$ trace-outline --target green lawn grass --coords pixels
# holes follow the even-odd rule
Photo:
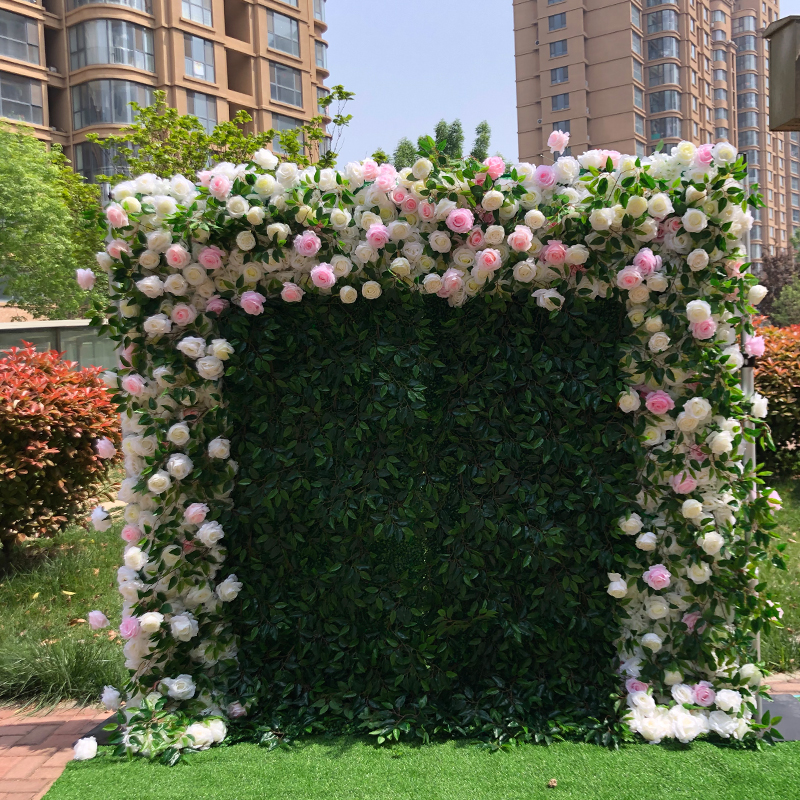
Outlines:
[[[119,642],[109,639],[112,630],[92,631],[86,621],[89,610],[100,609],[107,613],[113,626],[120,624],[121,602],[116,586],[116,571],[120,563],[123,543],[118,535],[121,522],[102,534],[74,526],[52,539],[30,540],[14,551],[11,571],[0,577],[0,691],[0,702],[21,701],[43,705],[69,699],[85,702],[96,701],[105,683],[120,685],[127,678]]]
[[[120,797],[142,800],[531,800],[537,798],[583,800],[792,800],[800,795],[800,743],[786,743],[757,752],[724,748],[705,743],[665,747],[634,744],[614,753],[592,745],[560,744],[552,746],[522,745],[509,752],[491,752],[469,744],[448,743],[414,747],[378,748],[361,740],[344,739],[316,740],[269,753],[255,745],[239,744],[189,756],[187,763],[171,768],[140,761],[122,762],[104,753],[91,761],[70,763],[45,800],[106,800]],[[552,778],[558,780],[555,788],[546,788]]]

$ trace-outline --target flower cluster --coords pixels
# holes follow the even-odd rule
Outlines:
[[[106,214],[114,236],[96,261],[109,275],[117,300],[108,323],[123,343],[119,370],[106,376],[123,410],[125,554],[118,576],[124,607],[125,657],[133,678],[128,707],[141,705],[153,691],[184,712],[235,717],[247,714],[226,676],[239,646],[226,626],[227,606],[242,586],[225,568],[225,532],[219,521],[236,479],[224,408],[224,376],[233,348],[217,334],[220,314],[263,315],[268,297],[297,304],[313,293],[347,304],[377,301],[389,285],[435,296],[456,307],[483,293],[526,293],[551,314],[568,313],[568,298],[615,297],[628,309],[622,364],[629,388],[617,399],[620,410],[631,414],[641,491],[631,507],[622,509],[617,535],[631,535],[630,559],[609,576],[608,593],[619,600],[619,666],[627,693],[630,726],[652,742],[671,736],[685,742],[706,731],[741,738],[751,729],[752,695],[761,675],[746,659],[754,618],[766,625],[776,612],[757,587],[756,563],[766,544],[773,500],[755,497],[753,469],[739,454],[747,424],[757,427],[767,411],[763,397],[744,397],[737,384],[749,314],[766,293],[745,270],[741,240],[754,221],[747,207],[761,202],[742,190],[743,165],[729,143],[697,147],[685,141],[671,151],[640,159],[601,149],[557,158],[552,165],[506,164],[499,158],[450,165],[423,157],[403,171],[368,159],[342,169],[299,168],[262,149],[246,164],[221,163],[191,179],[146,174],[117,185]],[[555,151],[565,146],[563,133],[550,143]]]

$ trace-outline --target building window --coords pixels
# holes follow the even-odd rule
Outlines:
[[[152,89],[148,86],[128,81],[112,79],[102,79],[81,84],[72,88],[73,128],[77,130],[91,125],[104,123],[119,124],[128,124],[133,122],[134,112],[129,103],[136,102],[142,106],[149,106],[152,102]]]
[[[560,40],[550,43],[549,48],[551,58],[563,56],[567,54],[567,41],[566,39]]]
[[[548,27],[549,31],[561,30],[567,26],[566,13],[563,12],[548,16]]]
[[[633,59],[633,78],[639,82],[643,84],[643,64],[636,59]]]
[[[760,151],[756,150],[742,152],[744,156],[746,164],[758,164],[760,161]]]
[[[727,102],[727,90],[723,88],[715,88],[714,91],[714,99],[717,101],[723,101]]]
[[[42,86],[40,81],[27,78],[4,72],[0,72],[0,117],[19,120],[39,125],[43,125],[43,117]]]
[[[751,111],[743,112],[738,114],[737,120],[739,128],[754,127],[758,127],[758,116],[757,112]]]
[[[696,59],[697,55],[696,46],[693,42],[690,46],[691,48],[691,57],[692,59]]]
[[[329,116],[329,113],[327,105],[321,105],[320,101],[327,97],[329,95],[329,91],[321,87],[317,87],[318,114],[325,116]]]
[[[268,27],[268,47],[296,56],[300,57],[300,48],[299,25],[296,19],[273,11],[267,11]]]
[[[325,8],[326,0],[314,0],[314,18],[320,21],[325,22]]]
[[[211,0],[182,0],[182,16],[195,22],[208,27],[212,27],[212,11]]]
[[[790,132],[790,138],[791,142],[800,143],[800,131],[794,131]]]
[[[645,134],[645,118],[638,114],[634,114],[635,124],[635,133],[644,136]]]
[[[679,66],[670,63],[653,66],[648,67],[648,85],[652,87],[669,83],[680,84],[679,75]]]
[[[726,70],[720,69],[716,69],[713,73],[713,81],[727,82],[728,74]],[[707,94],[709,93],[708,86],[707,88]]]
[[[759,131],[751,130],[749,131],[744,131],[739,134],[739,141],[738,143],[740,148],[745,147],[759,147]]]
[[[728,108],[714,108],[714,119],[728,119]]]
[[[790,168],[792,175],[796,175],[800,174],[800,163],[796,161],[790,161]],[[747,133],[753,133],[751,132],[744,132]]]
[[[87,182],[94,183],[99,175],[109,176],[121,173],[128,174],[128,169],[126,159],[116,145],[106,148],[92,142],[82,142],[73,146],[73,164],[75,171],[84,177]]]
[[[633,24],[637,27],[641,29],[641,11],[638,6],[632,3],[631,6],[631,20]]]
[[[800,158],[800,147],[794,144],[790,144],[790,156],[793,158]]]
[[[752,229],[752,238],[760,240],[761,238],[761,227],[759,226],[754,226]]]
[[[737,95],[737,109],[752,108],[758,108],[757,94],[754,92],[745,92]]]
[[[651,114],[667,111],[680,111],[680,92],[672,90],[666,90],[649,94],[649,108]]]
[[[39,39],[38,22],[34,19],[23,16],[4,9],[0,9],[0,55],[32,63],[39,64]]]
[[[155,73],[153,30],[122,20],[98,19],[79,23],[69,29],[70,69],[74,71],[87,66],[98,64],[122,64]]]
[[[148,14],[152,14],[152,7],[151,0],[68,0],[67,5],[67,10],[73,10],[82,6],[98,4],[118,5],[122,5]]]
[[[711,36],[711,40],[716,42],[721,41],[727,41],[726,32],[722,29],[714,29]],[[704,34],[706,46],[708,46],[708,33]]]
[[[698,110],[698,99],[697,97],[693,95],[692,98],[692,110],[695,112],[699,111]]]
[[[750,89],[758,90],[758,75],[751,73],[741,74],[736,76],[736,85],[737,91],[742,91]]]
[[[185,75],[212,83],[215,81],[214,46],[212,42],[189,34],[184,34],[185,66]]]
[[[644,144],[637,139],[635,142],[635,153],[637,157],[644,157],[646,154],[646,148]]]
[[[748,70],[757,70],[757,56],[752,54],[745,54],[736,56],[736,64],[737,74]]]
[[[715,127],[715,137],[718,141],[722,140],[727,141],[728,139],[728,128],[724,127]]]
[[[691,82],[693,86],[697,86],[697,73],[695,70],[691,70]]]
[[[569,81],[568,72],[568,66],[550,69],[551,77],[551,85],[564,83]]]
[[[555,122],[552,123],[552,131],[561,131],[565,133],[571,133],[571,120],[563,120],[565,121]]]
[[[665,31],[678,31],[678,13],[670,8],[658,11],[647,14],[647,33],[650,34]]]
[[[712,51],[712,61],[718,61],[727,62],[727,55],[726,50],[716,49]]]
[[[632,30],[632,49],[634,53],[641,56],[643,53],[643,43],[642,37],[638,34]]]
[[[642,89],[634,85],[634,106],[640,109],[644,109],[644,93]]]
[[[734,36],[747,31],[751,31],[755,32],[757,30],[756,19],[754,16],[745,16],[737,19],[733,19],[732,24],[732,33]]]
[[[791,189],[794,191],[800,191],[800,179],[795,177],[791,177]],[[793,204],[800,206],[800,195],[793,195],[793,198],[795,197],[799,198],[796,203],[793,199]]]
[[[699,126],[697,122],[693,122],[693,134],[696,140],[699,136]]]
[[[723,23],[727,21],[727,17],[724,11],[716,10],[712,12],[711,21],[714,22],[721,22]]]
[[[645,5],[649,8],[669,4],[674,5],[678,5],[677,0],[647,0]]]
[[[315,41],[315,63],[318,68],[325,69],[327,70],[327,45],[324,43],[319,41]]]
[[[551,96],[551,111],[557,111],[569,108],[569,92]]]
[[[286,4],[295,8],[298,8],[298,0],[279,0],[282,2]]]
[[[680,118],[674,117],[665,117],[650,121],[650,139],[653,140],[668,138],[680,137],[681,123]]]
[[[756,51],[757,50],[756,43],[756,37],[753,35],[745,35],[747,36],[738,37],[732,40],[735,46],[739,52],[751,50]]]
[[[278,132],[290,130],[294,130],[301,127],[303,123],[302,121],[291,117],[274,113],[272,115],[272,128]],[[283,153],[284,151],[281,145],[279,137],[277,136],[273,139],[272,146],[273,151],[277,153]]]
[[[207,134],[211,134],[217,123],[217,103],[215,97],[201,93],[187,90],[187,113],[196,117],[203,126]]]
[[[272,100],[299,107],[303,106],[302,91],[302,77],[299,70],[274,62],[270,62],[270,91]]]
[[[672,37],[662,37],[647,41],[648,49],[648,59],[653,60],[670,57],[679,58],[679,39]]]

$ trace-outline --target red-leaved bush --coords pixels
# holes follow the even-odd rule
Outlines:
[[[755,379],[756,390],[769,399],[769,411],[767,419],[777,452],[764,451],[759,454],[759,461],[763,460],[769,468],[782,474],[795,474],[800,468],[800,325],[781,327],[761,325],[756,333],[764,337],[766,348],[764,355],[757,360]]]
[[[99,376],[103,368],[73,369],[75,365],[64,361],[56,351],[39,352],[29,346],[23,349],[15,348],[0,354],[0,541],[5,557],[18,534],[33,536],[53,535],[78,515],[85,513],[88,501],[95,495],[108,471],[110,459],[100,459],[95,450],[95,443],[104,436],[117,446],[120,438],[118,418],[109,393]]]

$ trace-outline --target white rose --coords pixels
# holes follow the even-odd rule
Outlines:
[[[768,414],[768,399],[756,392],[751,398],[751,407],[752,415],[758,418],[765,418]]]
[[[398,257],[393,260],[390,266],[392,273],[401,278],[410,276],[411,268],[409,261],[406,258]]]
[[[171,321],[163,312],[146,318],[143,324],[143,329],[149,336],[154,337],[164,335],[171,331]]]
[[[253,162],[265,169],[272,170],[278,165],[278,159],[273,152],[266,148],[262,148],[255,152],[252,157]]]
[[[213,339],[207,348],[207,354],[215,357],[223,361],[226,361],[233,354],[234,350],[231,344],[225,339],[217,338],[219,339]]]
[[[428,158],[419,158],[414,164],[412,168],[412,175],[418,180],[424,180],[429,176],[433,169],[433,164]]]
[[[734,162],[738,155],[737,150],[734,146],[727,142],[722,141],[715,144],[712,150],[712,154],[713,158],[716,163],[727,164]]]
[[[491,190],[485,194],[482,201],[483,208],[487,211],[494,211],[501,208],[505,199],[501,191]]]
[[[296,164],[288,162],[283,162],[278,167],[276,171],[276,178],[282,186],[288,188],[296,184],[299,179],[299,172],[298,167]]]
[[[191,437],[190,430],[186,422],[182,422],[171,425],[167,433],[167,437],[170,442],[176,445],[181,446],[185,445]]]
[[[659,596],[647,598],[645,605],[645,610],[648,617],[654,620],[662,619],[668,616],[670,610],[668,602],[663,598]]]
[[[696,299],[689,302],[686,307],[686,314],[689,322],[694,323],[705,321],[711,317],[711,306],[705,301]]]
[[[696,519],[700,517],[703,511],[703,507],[701,502],[695,499],[688,499],[683,502],[681,510],[682,515],[687,519]]]
[[[662,292],[666,290],[668,285],[668,281],[664,275],[656,271],[646,278],[645,282],[649,290],[656,292]]]
[[[190,458],[182,453],[175,453],[169,456],[167,464],[167,470],[170,475],[178,480],[182,480],[192,473],[193,464]]]
[[[188,614],[181,614],[173,617],[170,622],[170,627],[173,638],[185,642],[191,640],[198,632],[198,624],[194,617]]]
[[[339,208],[333,208],[330,212],[330,223],[333,228],[340,230],[346,228],[349,224],[352,218],[350,213],[346,210]]]
[[[209,601],[213,595],[213,594],[208,584],[204,583],[189,590],[186,594],[184,598],[185,605],[190,608],[194,608]]]
[[[79,739],[73,746],[73,760],[80,761],[92,759],[96,756],[98,747],[96,738],[92,736]]]
[[[186,728],[185,735],[191,737],[192,741],[189,747],[194,750],[207,750],[214,742],[214,736],[212,731],[209,727],[207,723],[197,722],[190,725]]]
[[[524,283],[529,283],[536,277],[537,269],[535,262],[528,260],[519,262],[513,267],[513,276],[515,280]]]
[[[532,209],[527,212],[524,218],[524,221],[527,226],[534,230],[542,227],[545,223],[546,219],[543,213],[537,209]]]
[[[289,235],[290,231],[289,227],[283,223],[272,223],[267,228],[267,235],[271,240],[282,241],[286,240]]]
[[[443,231],[433,231],[428,238],[428,242],[430,246],[435,252],[444,253],[449,252],[452,246],[451,240],[448,234]]]
[[[657,353],[662,352],[668,348],[670,344],[670,338],[665,332],[657,332],[652,336],[648,342],[648,346],[651,351]]]
[[[154,633],[159,630],[164,618],[163,614],[156,612],[147,612],[139,618],[140,627],[141,631],[149,634]]]
[[[679,684],[683,682],[683,675],[680,671],[672,670],[666,670],[664,673],[664,684],[668,686],[673,686]]]
[[[119,379],[118,374],[110,370],[106,370],[101,376],[101,378],[106,387],[110,389],[114,389],[118,388],[119,384]]]
[[[123,559],[126,567],[137,572],[142,569],[148,562],[147,556],[138,546],[130,546],[125,551]]]
[[[188,358],[197,359],[203,356],[206,351],[206,341],[202,338],[189,336],[181,340],[175,347]]]
[[[236,575],[234,573],[228,577],[216,587],[216,594],[222,602],[229,602],[235,599],[243,587],[242,583],[238,581]]]
[[[694,233],[704,230],[708,224],[706,215],[702,210],[694,208],[689,208],[682,217],[682,223],[685,230],[689,232]]]
[[[492,245],[499,245],[505,240],[505,231],[503,227],[499,225],[490,225],[485,231],[484,236],[486,243]]]
[[[334,274],[339,278],[348,276],[352,269],[352,264],[350,260],[341,254],[336,254],[330,261]]]
[[[430,294],[436,294],[442,287],[442,281],[440,276],[435,273],[428,273],[423,279],[422,284],[424,292]]]
[[[687,569],[687,577],[694,583],[698,585],[705,583],[710,579],[712,572],[710,565],[705,562],[699,562],[689,566]]]
[[[132,318],[138,315],[140,311],[140,307],[137,304],[124,300],[120,302],[119,307],[120,314],[125,318]]]
[[[687,704],[694,704],[695,699],[692,687],[686,684],[680,683],[672,685],[671,693],[676,703],[680,705]]]
[[[208,453],[211,458],[228,458],[230,454],[230,442],[227,438],[218,437],[211,440],[208,445]]]
[[[642,636],[641,643],[644,648],[648,649],[654,653],[659,651],[662,647],[663,641],[659,636],[653,633],[649,633]]]
[[[150,476],[147,483],[148,489],[152,494],[161,494],[169,489],[172,484],[169,474],[162,470],[160,470]]]
[[[336,171],[330,168],[325,168],[320,171],[320,177],[318,183],[319,189],[323,192],[329,192],[337,188]]]
[[[696,249],[687,254],[687,262],[691,270],[696,272],[705,268],[709,262],[709,257],[707,252],[702,249]]]
[[[585,245],[577,244],[569,247],[567,250],[565,262],[570,265],[582,265],[589,259],[589,250]]]
[[[225,369],[223,361],[217,357],[213,356],[206,356],[197,360],[196,365],[197,370],[201,377],[207,380],[215,380],[221,377]]]
[[[256,244],[256,239],[252,232],[247,230],[238,232],[236,239],[236,243],[239,248],[244,251],[252,250]]]
[[[650,215],[660,220],[672,213],[674,209],[668,195],[661,193],[657,193],[651,197],[648,203],[648,210]]]
[[[648,447],[652,447],[659,444],[665,440],[665,433],[662,427],[655,425],[647,425],[641,438],[642,444]]]
[[[737,344],[723,349],[721,356],[726,359],[725,366],[728,371],[735,372],[743,366],[744,362],[744,358]]]
[[[636,544],[637,548],[646,552],[650,552],[655,550],[657,542],[657,536],[652,532],[646,532],[639,535],[636,540]]]
[[[639,304],[645,303],[649,300],[650,294],[649,288],[645,285],[640,285],[629,290],[628,297],[631,302]]]
[[[720,534],[715,531],[710,531],[702,537],[698,539],[698,543],[705,553],[714,556],[719,552],[724,544],[724,539]]]
[[[615,219],[614,211],[609,208],[598,208],[600,209],[595,209],[590,213],[589,222],[593,230],[598,231],[602,231],[609,230]]]
[[[229,216],[236,218],[244,216],[249,211],[249,202],[244,197],[237,195],[231,197],[227,200],[226,207]]]
[[[648,317],[645,321],[644,325],[646,330],[651,333],[655,333],[661,331],[663,328],[663,321],[660,315],[655,315],[657,316]]]
[[[621,577],[620,573],[608,573],[608,578],[610,582],[607,591],[608,594],[615,598],[620,599],[626,596],[628,589],[626,582]]]
[[[628,391],[620,395],[617,402],[618,406],[623,412],[628,413],[638,410],[641,406],[641,400],[639,394],[631,388]]]
[[[539,289],[532,293],[535,298],[538,306],[551,311],[560,309],[565,298],[560,293],[553,289]]]
[[[169,568],[173,567],[180,559],[182,554],[182,550],[180,546],[176,545],[172,545],[162,549],[161,555],[161,559],[166,567]]]
[[[198,286],[206,281],[207,277],[207,271],[197,263],[191,263],[182,269],[182,275],[190,286]]]
[[[632,324],[637,327],[643,324],[645,320],[645,315],[646,306],[634,306],[627,311],[627,315]]]
[[[178,273],[175,273],[168,276],[164,282],[164,290],[175,296],[184,296],[188,287],[188,283],[182,275]]]
[[[160,255],[158,252],[147,249],[142,252],[139,257],[139,263],[143,268],[152,270],[158,267],[160,263]],[[144,288],[143,288],[138,285],[143,283],[148,279],[145,279],[137,282],[137,286],[142,291],[147,294]],[[148,295],[149,296],[159,296],[157,295]]]
[[[709,438],[710,448],[713,454],[718,455],[725,453],[731,452],[732,448],[733,436],[730,431],[721,431],[713,434]]]
[[[631,513],[629,516],[621,517],[618,521],[618,526],[623,532],[629,535],[636,535],[642,530],[643,524],[641,517],[638,513]]]
[[[718,710],[711,712],[708,716],[708,723],[710,731],[716,732],[724,738],[728,738],[736,732],[738,727],[738,720],[730,716],[723,711]]]
[[[701,397],[694,397],[685,402],[684,411],[689,415],[699,420],[705,419],[711,412],[711,406],[709,401]]]
[[[220,524],[214,521],[210,521],[203,524],[198,530],[195,536],[203,545],[210,547],[217,543],[224,536],[224,532]]]
[[[357,300],[358,294],[357,290],[352,286],[344,285],[339,288],[339,297],[341,301],[346,304],[352,304]]]
[[[647,211],[648,203],[644,197],[638,196],[633,196],[628,199],[628,202],[626,208],[626,213],[630,214],[635,219],[637,219]]]
[[[121,700],[120,692],[112,686],[105,685],[100,700],[105,708],[110,711],[115,711],[119,709]]]
[[[361,290],[362,294],[366,299],[371,300],[377,299],[383,293],[379,283],[371,280],[364,283]]]
[[[764,298],[768,292],[768,289],[762,285],[757,284],[750,287],[748,291],[747,301],[750,305],[757,306]]]
[[[162,683],[167,687],[169,696],[174,699],[179,700],[186,700],[190,699],[194,696],[196,688],[191,676],[187,674],[183,674],[174,679],[166,678],[162,679]]]
[[[739,670],[739,674],[742,680],[745,681],[748,686],[753,687],[760,686],[762,679],[762,675],[759,669],[752,662],[741,666]]]
[[[699,420],[686,412],[687,411],[681,411],[676,419],[676,424],[679,430],[683,432],[690,432],[696,430],[699,424]]]

